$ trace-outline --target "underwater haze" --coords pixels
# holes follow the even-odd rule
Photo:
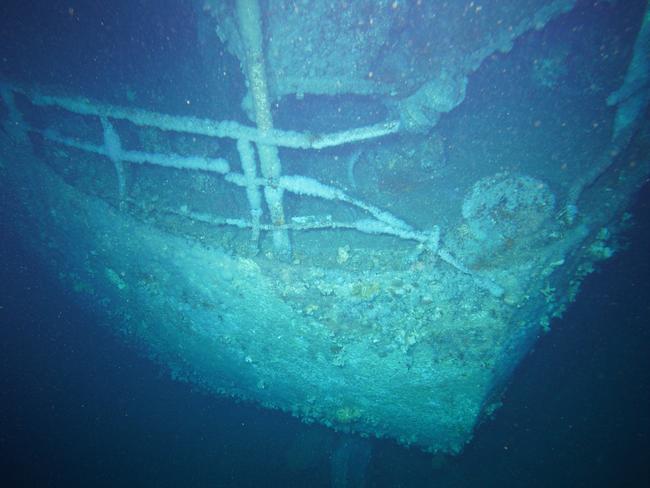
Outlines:
[[[0,445],[2,486],[303,487],[650,486],[650,8],[647,0],[322,1],[259,0],[5,1],[0,6]]]

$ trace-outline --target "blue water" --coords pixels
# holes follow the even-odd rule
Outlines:
[[[88,305],[73,301],[22,246],[11,224],[12,210],[0,197],[0,482],[5,486],[331,486],[331,452],[349,446],[349,439],[321,426],[304,424],[284,414],[203,394],[186,383],[173,382],[167,374],[112,334]],[[366,486],[431,486],[454,487],[497,486],[650,486],[650,259],[650,186],[644,186],[631,210],[635,224],[625,235],[626,247],[586,280],[579,297],[519,367],[494,419],[479,426],[473,441],[457,458],[434,456],[384,440],[368,440],[369,445],[353,445],[361,458],[372,449],[364,470]],[[223,118],[237,118],[240,94],[227,101],[190,83],[203,69],[194,46],[192,3],[167,0],[154,2],[110,2],[110,8],[71,2],[4,2],[1,8],[2,74],[20,81],[64,86],[73,79],[76,92],[108,101],[125,103],[111,87],[124,82],[138,86],[138,101],[171,112],[181,111],[190,98],[198,115],[214,113],[209,108],[220,102]],[[183,94],[166,89],[170,85],[184,85]],[[166,73],[166,77],[146,76],[151,72]]]

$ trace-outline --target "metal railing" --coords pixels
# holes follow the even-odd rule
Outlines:
[[[256,249],[259,245],[260,233],[280,230],[303,231],[321,229],[348,229],[371,235],[386,235],[415,242],[464,274],[472,276],[478,285],[499,297],[504,292],[498,285],[471,272],[448,250],[440,247],[440,231],[437,225],[428,231],[415,229],[397,216],[352,196],[343,190],[303,175],[282,175],[272,178],[262,177],[258,171],[258,163],[253,143],[294,149],[315,150],[379,138],[399,131],[399,122],[393,121],[336,132],[315,134],[274,129],[263,133],[254,127],[246,126],[233,121],[217,121],[187,116],[176,116],[135,108],[102,104],[80,98],[53,96],[0,81],[0,95],[7,109],[7,119],[2,124],[12,136],[27,142],[26,132],[39,132],[46,140],[106,157],[113,163],[117,176],[120,200],[126,197],[125,175],[129,164],[147,164],[187,170],[212,172],[223,177],[224,181],[245,190],[250,209],[250,218],[230,218],[193,212],[185,207],[179,214],[185,217],[215,225],[251,230],[251,242]],[[152,127],[160,130],[236,140],[242,172],[235,171],[227,159],[130,150],[125,149],[114,126],[116,120],[128,121],[138,127]],[[270,188],[278,191],[343,203],[361,210],[368,217],[350,222],[335,222],[328,216],[296,216],[284,222],[263,223],[262,192]],[[99,119],[103,133],[103,143],[99,144],[63,135],[51,128],[38,129],[27,124],[15,101],[15,94],[23,95],[34,107],[55,107],[78,115]]]

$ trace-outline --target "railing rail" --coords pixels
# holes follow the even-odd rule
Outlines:
[[[473,276],[477,284],[499,297],[503,292],[499,286],[471,272],[447,250],[440,247],[440,230],[436,225],[429,231],[418,230],[387,211],[365,202],[348,194],[343,190],[303,175],[281,175],[272,179],[258,176],[257,163],[252,143],[297,149],[315,150],[383,137],[398,131],[400,123],[393,121],[325,134],[314,134],[274,129],[266,132],[231,121],[217,121],[186,116],[176,116],[135,108],[97,103],[86,99],[54,96],[0,81],[0,94],[8,113],[4,126],[11,135],[27,142],[26,132],[39,132],[45,140],[105,157],[113,162],[117,176],[120,201],[126,200],[125,173],[129,167],[124,164],[148,164],[178,169],[207,171],[221,175],[226,182],[245,189],[250,208],[250,220],[207,215],[184,209],[179,215],[212,224],[251,230],[251,241],[254,248],[258,249],[260,232],[278,230],[303,231],[321,229],[348,229],[371,235],[385,235],[416,242],[462,273]],[[162,130],[236,140],[242,169],[241,173],[234,171],[227,159],[130,150],[123,148],[120,137],[113,125],[113,120],[124,120],[140,127],[152,127]],[[262,193],[270,188],[295,194],[339,202],[355,207],[366,213],[368,217],[352,222],[335,222],[329,216],[288,218],[289,222],[262,223]],[[15,103],[15,94],[22,94],[34,107],[55,107],[79,115],[99,118],[103,132],[103,144],[98,144],[63,135],[51,128],[42,130],[29,126]]]

